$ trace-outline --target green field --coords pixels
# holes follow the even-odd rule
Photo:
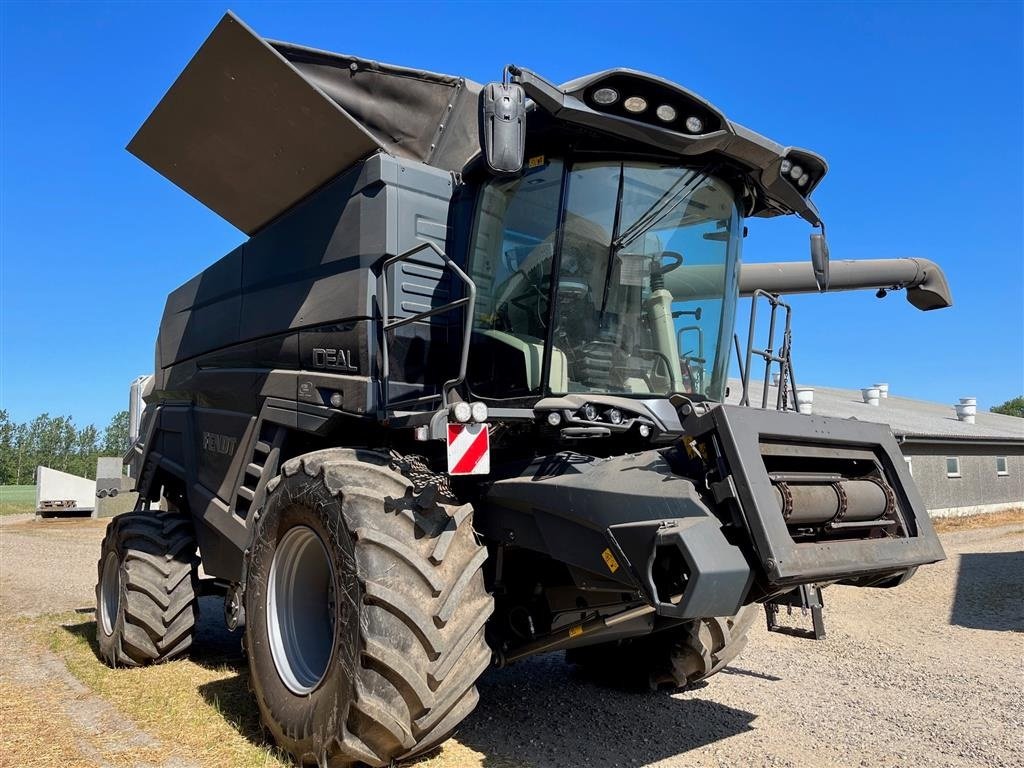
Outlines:
[[[34,513],[36,501],[36,487],[32,485],[0,486],[0,516],[5,515],[24,513]]]

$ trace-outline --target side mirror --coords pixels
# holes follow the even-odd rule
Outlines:
[[[482,144],[487,164],[494,173],[518,173],[523,166],[525,151],[525,126],[526,120],[525,93],[520,85],[512,83],[490,83],[485,86],[481,94],[481,118]]]
[[[829,249],[823,228],[822,233],[811,234],[810,239],[811,262],[815,280],[819,291],[823,292],[828,290],[829,284]]]

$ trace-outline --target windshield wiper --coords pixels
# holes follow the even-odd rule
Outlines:
[[[629,227],[618,236],[612,243],[612,253],[617,253],[632,243],[663,220],[690,196],[696,187],[700,185],[710,174],[714,164],[708,164],[690,176],[682,176],[649,208]]]

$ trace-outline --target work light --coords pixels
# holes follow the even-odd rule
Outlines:
[[[624,106],[626,110],[632,113],[637,114],[645,111],[648,105],[646,100],[644,98],[636,96],[628,97],[624,102]]]
[[[469,422],[473,415],[471,405],[466,402],[457,402],[452,407],[452,413],[456,421],[462,423]]]

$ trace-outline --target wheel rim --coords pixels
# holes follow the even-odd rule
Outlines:
[[[308,526],[297,526],[290,529],[280,541],[271,564],[266,607],[269,642],[274,663],[282,682],[295,694],[304,695],[316,688],[326,674],[333,650],[335,637],[334,616],[334,571],[322,539]]]
[[[100,613],[100,620],[103,631],[108,636],[113,634],[113,627],[118,614],[120,602],[120,579],[119,575],[120,565],[116,552],[110,552],[105,559],[101,580]]]

